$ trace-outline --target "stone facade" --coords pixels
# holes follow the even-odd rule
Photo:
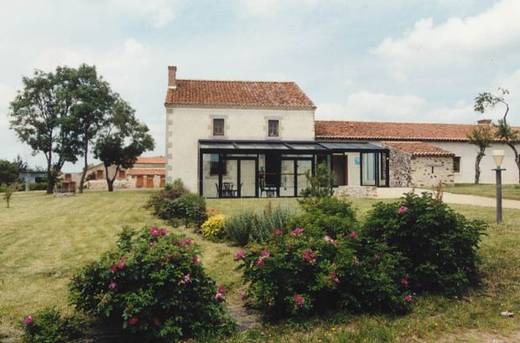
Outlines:
[[[412,186],[417,187],[432,187],[438,185],[440,181],[445,184],[454,184],[453,157],[447,156],[412,156],[411,161],[411,167],[410,171],[412,182]]]
[[[341,198],[345,197],[358,198],[369,198],[377,196],[377,187],[373,186],[339,186],[334,189],[334,196]]]
[[[389,187],[409,187],[411,184],[411,175],[410,173],[412,160],[411,158],[411,154],[407,153],[394,149],[390,149],[389,154]]]

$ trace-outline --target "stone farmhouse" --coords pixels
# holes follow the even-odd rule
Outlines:
[[[482,120],[474,124],[451,124],[333,121],[315,120],[316,106],[295,82],[190,80],[177,78],[177,67],[168,66],[168,86],[165,99],[166,121],[166,183],[180,178],[189,189],[207,198],[248,197],[296,197],[308,186],[306,174],[314,172],[318,164],[326,163],[335,175],[335,186],[341,188],[358,187],[431,187],[440,183],[471,183],[474,179],[474,163],[478,148],[468,142],[467,135],[477,125],[492,125],[490,120]],[[517,183],[518,174],[511,149],[500,142],[494,142],[481,164],[481,182],[494,183],[492,149],[502,149],[506,152],[503,179],[505,183]]]

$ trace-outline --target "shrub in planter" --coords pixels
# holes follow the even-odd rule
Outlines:
[[[482,235],[486,228],[486,224],[480,221],[470,220],[452,210],[443,202],[433,199],[431,195],[425,193],[420,196],[408,194],[399,201],[391,203],[377,203],[367,216],[365,233],[366,237],[376,241],[385,243],[403,256],[410,287],[417,292],[441,293],[448,295],[457,295],[478,282],[478,246]]]
[[[361,242],[356,234],[338,236],[337,240],[327,235],[318,236],[301,228],[296,228],[288,232],[277,230],[269,243],[263,246],[255,245],[247,252],[240,250],[235,254],[235,260],[240,261],[240,268],[244,270],[243,279],[248,286],[247,294],[252,304],[260,309],[265,316],[271,319],[299,316],[340,308],[355,312],[379,311],[402,312],[406,310],[411,299],[407,288],[400,284],[399,280],[404,276],[399,266],[399,256],[390,254],[382,245],[375,246],[366,241]]]
[[[233,326],[221,302],[225,299],[225,290],[221,287],[217,288],[214,281],[207,276],[200,262],[197,249],[190,239],[183,239],[167,233],[165,229],[152,228],[136,231],[125,229],[119,238],[117,248],[103,255],[100,260],[85,267],[74,277],[70,286],[71,300],[76,308],[94,316],[113,328],[120,328],[123,334],[132,336],[142,341],[174,341],[188,337],[203,337],[226,333],[232,330]]]
[[[26,316],[23,320],[22,324],[23,332],[23,342],[40,343],[65,343],[83,337],[84,335],[85,326],[84,321],[77,317],[61,315],[57,309],[53,308],[47,308],[37,312],[36,314]]]
[[[304,199],[299,202],[302,210],[302,213],[294,219],[292,226],[298,226],[305,227],[308,232],[315,232],[319,235],[327,234],[333,238],[340,234],[349,233],[354,230],[358,225],[353,208],[350,203],[340,199],[332,197],[314,197]]]
[[[210,239],[214,239],[218,238],[222,236],[224,231],[225,216],[222,214],[218,214],[209,217],[201,226],[201,232],[203,236]]]

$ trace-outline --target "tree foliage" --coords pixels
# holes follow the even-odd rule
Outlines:
[[[125,101],[117,96],[110,109],[110,118],[105,124],[99,135],[94,148],[94,156],[103,162],[105,169],[106,178],[109,191],[113,191],[113,184],[120,169],[127,169],[132,167],[141,154],[154,148],[154,142],[153,138],[149,133],[148,127],[136,118],[134,109]],[[109,166],[115,166],[115,170],[114,175],[109,175]]]
[[[509,146],[513,152],[519,175],[519,184],[520,182],[520,155],[516,146],[520,140],[520,132],[509,125],[507,121],[507,117],[509,113],[509,104],[504,98],[511,93],[506,89],[498,88],[498,96],[489,92],[480,93],[475,99],[474,110],[483,113],[489,108],[493,108],[497,105],[500,104],[504,105],[505,109],[502,119],[499,120],[496,129],[495,136]]]
[[[474,128],[468,135],[469,143],[477,146],[479,150],[476,157],[475,164],[475,184],[479,184],[480,176],[481,173],[480,166],[481,161],[485,155],[485,150],[490,146],[494,139],[494,136],[490,126],[485,126],[479,125]]]
[[[317,167],[314,176],[309,172],[306,173],[306,177],[309,185],[307,188],[302,191],[302,196],[305,197],[319,197],[317,198],[333,196],[334,175],[329,169],[328,165],[325,163],[320,163]]]
[[[19,171],[20,173],[18,166],[15,162],[10,162],[6,160],[0,160],[0,185],[4,184],[9,185],[13,183],[18,180],[19,176]]]

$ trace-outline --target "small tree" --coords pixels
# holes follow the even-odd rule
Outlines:
[[[499,104],[505,105],[505,111],[502,119],[499,120],[496,129],[495,136],[502,141],[512,149],[519,174],[519,184],[520,182],[520,155],[515,145],[520,141],[520,132],[509,125],[507,121],[507,117],[510,109],[507,101],[505,101],[505,96],[509,94],[509,90],[500,88],[498,90],[499,96],[488,92],[480,93],[475,99],[474,110],[479,112],[484,113],[486,109],[490,107],[492,108]]]
[[[472,144],[477,146],[479,150],[475,162],[475,184],[479,184],[480,176],[481,172],[480,165],[481,161],[485,155],[485,150],[490,146],[493,141],[494,136],[489,126],[485,126],[479,125],[473,129],[468,135],[469,142]]]
[[[113,192],[113,184],[120,169],[124,169],[131,168],[139,156],[143,153],[154,148],[154,141],[147,126],[139,122],[135,116],[135,112],[129,104],[118,97],[111,109],[111,116],[96,142],[94,150],[94,157],[102,161],[104,165],[107,184],[109,192]],[[114,175],[109,175],[109,166],[115,166],[115,170]]]
[[[333,195],[334,176],[332,172],[326,163],[320,163],[316,169],[315,175],[313,175],[309,172],[306,173],[306,177],[309,184],[309,187],[308,187],[302,191],[302,197],[329,197]]]
[[[10,201],[13,194],[16,190],[17,188],[17,184],[15,183],[11,183],[13,184],[7,185],[7,186],[4,193],[4,198],[6,202],[6,207],[9,208],[10,208]]]

